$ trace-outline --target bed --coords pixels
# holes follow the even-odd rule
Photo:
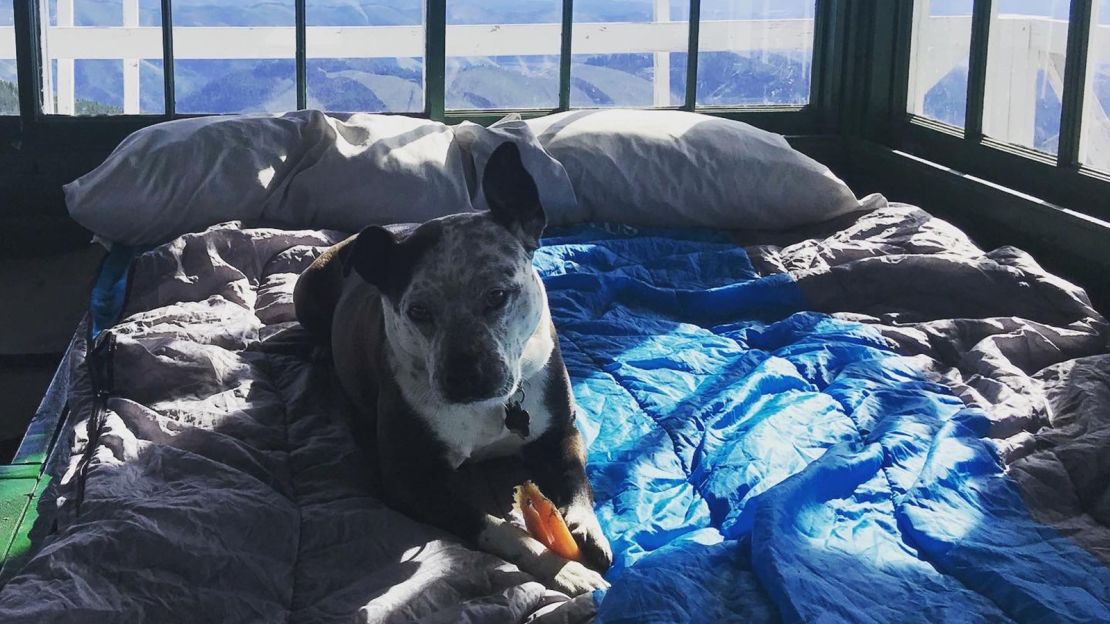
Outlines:
[[[36,426],[40,438],[57,431],[24,553],[5,569],[0,621],[9,622],[891,622],[1110,622],[1110,355],[1107,323],[1080,289],[1048,273],[1019,249],[980,250],[959,230],[918,208],[876,198],[859,211],[777,233],[590,223],[549,228],[537,256],[577,402],[599,518],[616,555],[609,590],[572,598],[548,590],[515,567],[383,506],[353,415],[323,354],[296,323],[291,299],[296,277],[323,249],[348,235],[336,230],[259,228],[228,221],[147,249],[116,245],[103,267],[86,316],[54,385],[68,408],[54,427],[46,409]]]

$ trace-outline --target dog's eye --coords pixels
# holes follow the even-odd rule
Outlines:
[[[406,311],[407,314],[411,320],[417,323],[430,323],[433,319],[432,312],[425,306],[418,304],[413,304],[408,307]]]
[[[504,289],[495,289],[486,293],[484,301],[487,310],[495,310],[501,308],[507,302],[509,293]]]

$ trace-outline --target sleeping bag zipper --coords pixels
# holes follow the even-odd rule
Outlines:
[[[116,346],[116,339],[113,332],[106,330],[99,333],[86,357],[87,369],[94,396],[92,411],[86,422],[87,443],[78,465],[77,474],[75,509],[78,516],[84,496],[88,470],[95,452],[105,421],[108,401],[114,391],[113,359]]]

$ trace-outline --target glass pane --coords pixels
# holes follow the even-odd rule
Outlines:
[[[423,73],[424,37],[422,0],[395,0],[387,3],[339,2],[332,0],[306,0],[306,38],[308,107],[340,112],[415,112],[424,109]]]
[[[13,0],[0,0],[0,115],[18,115],[19,111],[15,41],[13,23]]]
[[[281,112],[296,109],[295,48],[295,9],[293,0],[272,0],[256,3],[245,3],[240,0],[180,0],[173,3],[174,72],[176,111],[181,113]]]
[[[999,140],[1054,154],[1058,146],[1070,0],[997,0],[993,5],[997,8],[991,19],[988,50],[983,126],[985,134]]]
[[[676,106],[684,103],[688,41],[689,0],[628,0],[623,2],[575,1],[573,30],[570,105],[577,107],[647,107]]]
[[[164,113],[164,91],[161,75],[162,53],[160,24],[161,20],[160,3],[148,0],[47,0],[39,4],[46,27],[42,40],[44,99],[42,106],[46,114],[77,115],[156,114]]]
[[[907,99],[907,109],[909,113],[964,128],[966,108],[973,0],[914,0],[914,20],[911,41],[911,61]]]
[[[814,33],[815,0],[704,0],[701,7],[697,87],[697,105],[702,106],[735,106],[802,105],[809,101]]]
[[[16,30],[12,25],[12,0],[0,0],[0,114],[19,114],[19,83],[16,70]]]
[[[1080,147],[1080,161],[1087,166],[1110,172],[1110,0],[1096,0],[1093,6],[1093,14],[1087,64],[1087,73]]]
[[[492,3],[487,0],[448,0],[447,7],[445,105],[450,109],[552,108],[558,105],[559,58],[561,39],[561,0],[521,0],[510,3]]]

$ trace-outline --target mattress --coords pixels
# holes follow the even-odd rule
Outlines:
[[[549,231],[534,261],[545,283],[578,406],[599,519],[615,550],[609,590],[572,599],[546,589],[521,570],[383,506],[366,451],[356,443],[357,418],[338,388],[327,357],[295,322],[291,295],[298,273],[344,232],[243,229],[232,222],[127,256],[126,271],[107,272],[94,292],[85,341],[67,362],[70,417],[62,431],[26,563],[0,590],[1,622],[487,622],[1110,621],[1110,363],[1107,324],[1081,290],[1050,274],[1017,248],[980,251],[961,231],[913,206],[881,203],[874,211],[767,240],[752,234],[592,225]]]

